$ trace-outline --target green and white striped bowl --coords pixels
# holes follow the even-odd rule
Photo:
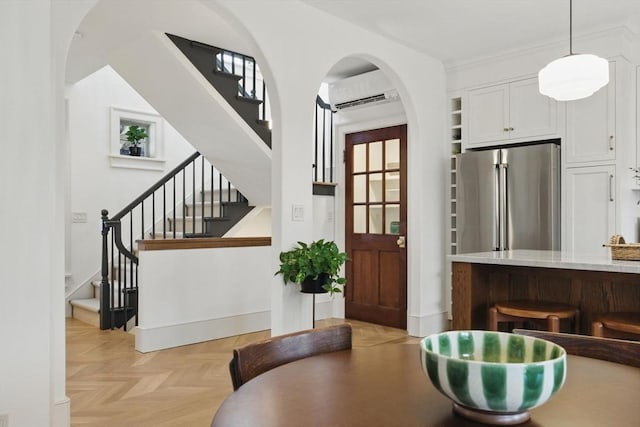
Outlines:
[[[563,386],[566,376],[566,353],[563,348],[554,343],[541,339],[507,333],[486,331],[451,331],[428,336],[421,341],[421,366],[435,387],[442,393],[464,408],[502,414],[519,414],[544,403]]]

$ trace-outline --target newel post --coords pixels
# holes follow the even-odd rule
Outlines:
[[[108,211],[104,208],[101,212],[102,222],[102,228],[101,232],[102,236],[102,252],[101,275],[102,275],[100,287],[100,330],[110,329],[112,326],[110,320],[110,290],[108,268],[108,240],[109,226],[107,225],[108,217]]]

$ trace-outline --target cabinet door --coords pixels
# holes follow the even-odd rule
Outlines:
[[[610,67],[610,80],[607,86],[601,89],[591,96],[580,100],[567,102],[567,125],[566,158],[567,163],[601,161],[611,161],[616,159],[615,144],[615,102],[616,78],[615,63],[611,62]]]
[[[529,138],[533,137],[540,138],[555,136],[557,131],[557,101],[539,93],[538,78],[523,80],[510,83],[510,115],[509,120],[510,138]]]
[[[471,146],[485,142],[504,140],[509,137],[508,126],[509,93],[507,85],[497,85],[488,87],[470,90],[468,100],[468,145]]]
[[[615,216],[616,204],[615,181],[615,165],[566,168],[566,240],[564,249],[576,253],[599,254],[606,255],[609,249],[601,247],[615,232]]]

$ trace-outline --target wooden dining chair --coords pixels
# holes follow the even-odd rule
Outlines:
[[[350,324],[341,324],[332,326],[312,329],[278,336],[252,343],[233,350],[233,357],[230,362],[229,369],[234,391],[251,379],[271,369],[293,361],[323,353],[352,349],[352,329]]]
[[[635,367],[640,367],[640,342],[573,334],[559,333],[535,330],[515,329],[512,331],[517,334],[544,339],[555,343],[564,348],[568,354],[597,359],[613,362]]]

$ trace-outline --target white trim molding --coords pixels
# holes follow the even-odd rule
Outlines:
[[[135,349],[143,353],[191,344],[270,329],[270,310],[234,316],[191,322],[149,328],[141,327],[135,328]]]
[[[408,317],[408,326],[407,331],[410,336],[419,337],[425,337],[432,334],[442,332],[450,329],[450,323],[447,312],[433,314],[420,316],[410,315]]]
[[[70,416],[70,399],[66,396],[62,399],[54,402],[51,419],[52,427],[67,427],[71,425]]]

